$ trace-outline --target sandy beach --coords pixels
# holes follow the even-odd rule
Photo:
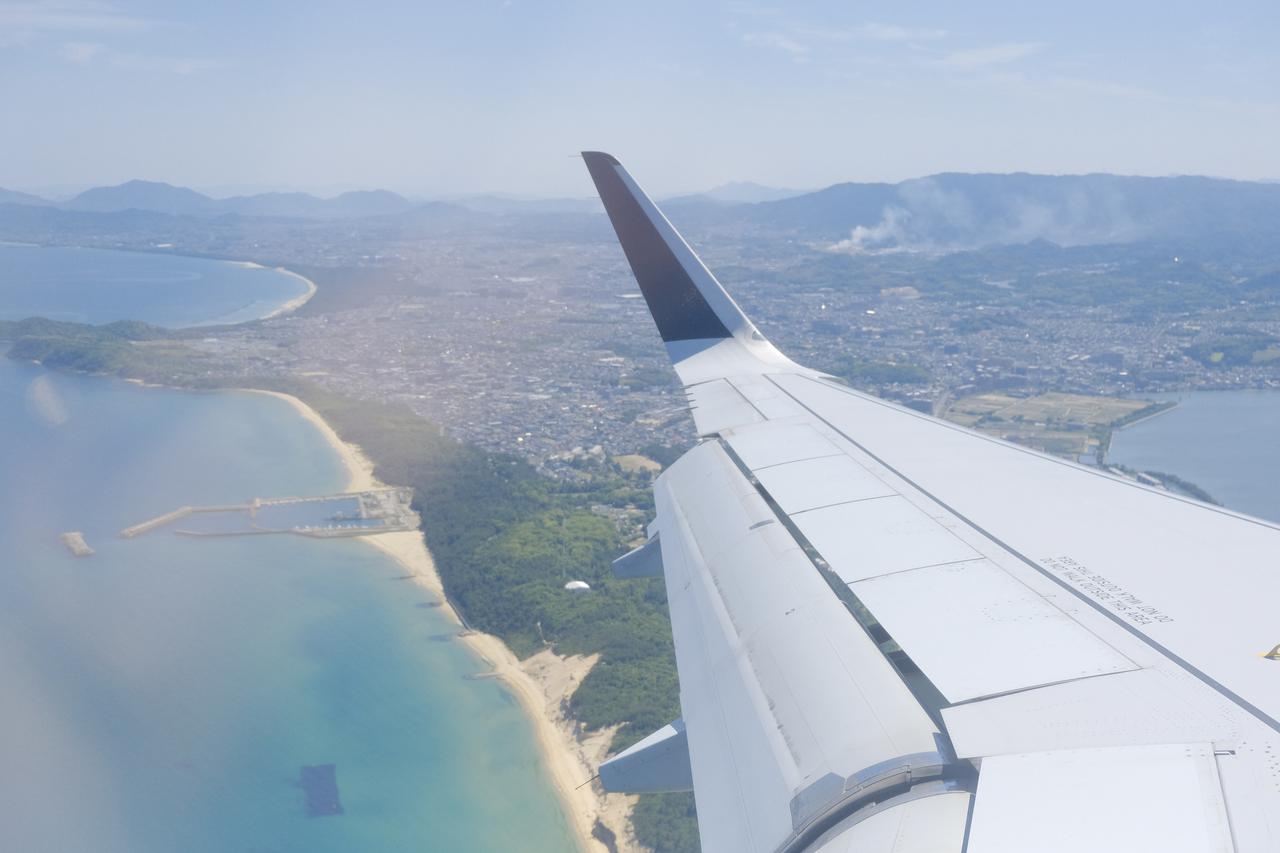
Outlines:
[[[271,319],[295,311],[311,299],[317,291],[317,286],[309,279],[297,273],[282,267],[276,267],[275,271],[294,278],[304,283],[307,288],[306,292],[286,302],[260,319]],[[252,262],[236,262],[242,265],[254,268],[264,268],[260,265]]]
[[[565,813],[583,851],[607,853],[607,847],[591,835],[597,819],[614,832],[618,851],[643,851],[631,835],[629,817],[636,798],[614,794],[604,795],[597,784],[586,784],[605,755],[614,732],[610,729],[583,734],[576,723],[563,714],[568,699],[599,656],[560,657],[548,649],[534,655],[522,663],[498,637],[473,630],[460,630],[459,639],[491,668],[491,673],[508,687],[529,716],[550,777],[565,808]],[[425,541],[420,531],[402,531],[363,536],[359,540],[375,547],[395,559],[416,582],[436,595],[444,612],[462,629],[463,622],[445,595],[443,585]],[[383,486],[374,476],[372,463],[356,445],[343,441],[320,415],[296,397],[279,392],[245,389],[283,399],[322,433],[345,463],[348,473],[348,492]]]

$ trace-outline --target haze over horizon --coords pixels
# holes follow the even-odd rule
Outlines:
[[[886,3],[712,4],[692,8],[665,2],[639,9],[495,0],[464,6],[387,3],[374,15],[333,4],[233,4],[175,9],[153,2],[0,2],[0,93],[19,120],[0,127],[0,187],[57,196],[137,178],[187,186],[215,196],[299,189],[329,196],[350,189],[384,188],[420,198],[491,192],[542,197],[590,195],[574,153],[584,148],[610,150],[657,196],[694,192],[734,181],[811,189],[845,181],[895,181],[940,172],[1198,174],[1252,180],[1279,178],[1280,64],[1274,53],[1280,9],[1255,1],[1212,14],[1197,4],[1084,4],[1067,9],[1028,8],[1012,2],[959,10],[934,1],[903,10]]]

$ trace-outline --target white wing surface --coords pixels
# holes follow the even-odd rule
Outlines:
[[[1280,642],[1280,527],[1012,445],[863,394],[789,360],[765,340],[624,169],[609,154],[585,153],[587,164],[687,394],[702,441],[655,481],[657,516],[650,544],[619,561],[619,572],[662,572],[667,587],[681,684],[679,739],[655,736],[605,765],[601,776],[614,791],[694,788],[704,851],[897,852],[1275,853],[1280,850],[1280,662],[1267,656]]]

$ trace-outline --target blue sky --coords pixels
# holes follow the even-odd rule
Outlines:
[[[376,186],[426,196],[492,191],[517,194],[587,196],[591,190],[574,152],[593,147],[615,152],[648,188],[662,194],[702,189],[734,179],[810,188],[845,180],[896,180],[940,171],[1194,173],[1253,179],[1280,179],[1280,2],[914,2],[559,2],[544,0],[350,4],[321,2],[0,2],[0,187],[65,191],[137,177],[173,182],[220,193],[268,189],[337,190]]]

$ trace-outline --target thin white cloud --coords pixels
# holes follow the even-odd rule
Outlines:
[[[27,44],[38,41],[50,42],[59,34],[92,34],[109,41],[113,35],[145,31],[168,25],[161,21],[128,15],[109,3],[54,0],[47,2],[6,2],[0,0],[0,45]],[[72,39],[51,47],[52,53],[64,61],[76,65],[107,65],[128,70],[189,75],[222,68],[224,63],[203,58],[155,56],[117,50],[106,44],[95,41]]]
[[[743,16],[758,19],[776,19],[779,14],[779,9],[749,2],[730,2],[725,10],[730,14]]]
[[[940,39],[947,37],[947,31],[940,29],[911,28],[895,25],[872,22],[853,27],[820,27],[795,23],[764,31],[758,30],[745,33],[741,37],[744,43],[784,53],[797,62],[806,62],[825,46],[858,42],[877,42],[909,45],[916,42]]]
[[[153,56],[129,52],[114,51],[101,44],[86,42],[66,42],[57,50],[58,56],[72,64],[85,66],[93,64],[99,67],[106,65],[124,70],[190,75],[215,70],[224,67],[223,63],[214,60],[186,57],[173,57]]]
[[[796,28],[796,32],[810,38],[843,41],[870,41],[893,42],[929,41],[948,37],[948,31],[944,29],[914,28],[897,25],[871,22],[859,26],[847,28],[829,28],[807,27]]]
[[[104,46],[96,43],[78,42],[67,42],[61,46],[58,52],[63,59],[74,64],[84,65],[88,64],[104,50]]]
[[[220,69],[225,65],[215,60],[195,58],[149,56],[132,53],[113,53],[107,58],[111,65],[124,69],[149,72],[170,73],[186,76]]]
[[[110,4],[91,2],[0,2],[0,33],[11,35],[22,33],[52,32],[121,31],[149,29],[156,26],[157,22],[124,14]]]
[[[1119,82],[1057,74],[1038,76],[1015,70],[993,69],[968,79],[966,85],[976,87],[997,86],[1014,95],[1026,96],[1059,97],[1066,95],[1082,95],[1096,99],[1162,102],[1170,102],[1175,100],[1170,96],[1149,88]]]
[[[1043,49],[1043,44],[1036,42],[1024,42],[1020,43],[1008,43],[979,48],[955,51],[944,56],[939,60],[940,64],[955,68],[969,69],[1011,63],[1038,53]]]
[[[776,32],[756,32],[742,35],[743,41],[749,45],[760,46],[780,51],[798,60],[807,57],[810,50],[808,46],[788,34]]]
[[[870,23],[858,28],[859,35],[864,38],[882,41],[913,41],[941,39],[947,37],[948,33],[945,29],[912,28],[878,23]]]
[[[1089,95],[1114,98],[1165,101],[1172,100],[1167,96],[1148,88],[1111,81],[1105,81],[1069,76],[1056,76],[1048,79],[1051,84],[1061,89],[1080,92]]]

